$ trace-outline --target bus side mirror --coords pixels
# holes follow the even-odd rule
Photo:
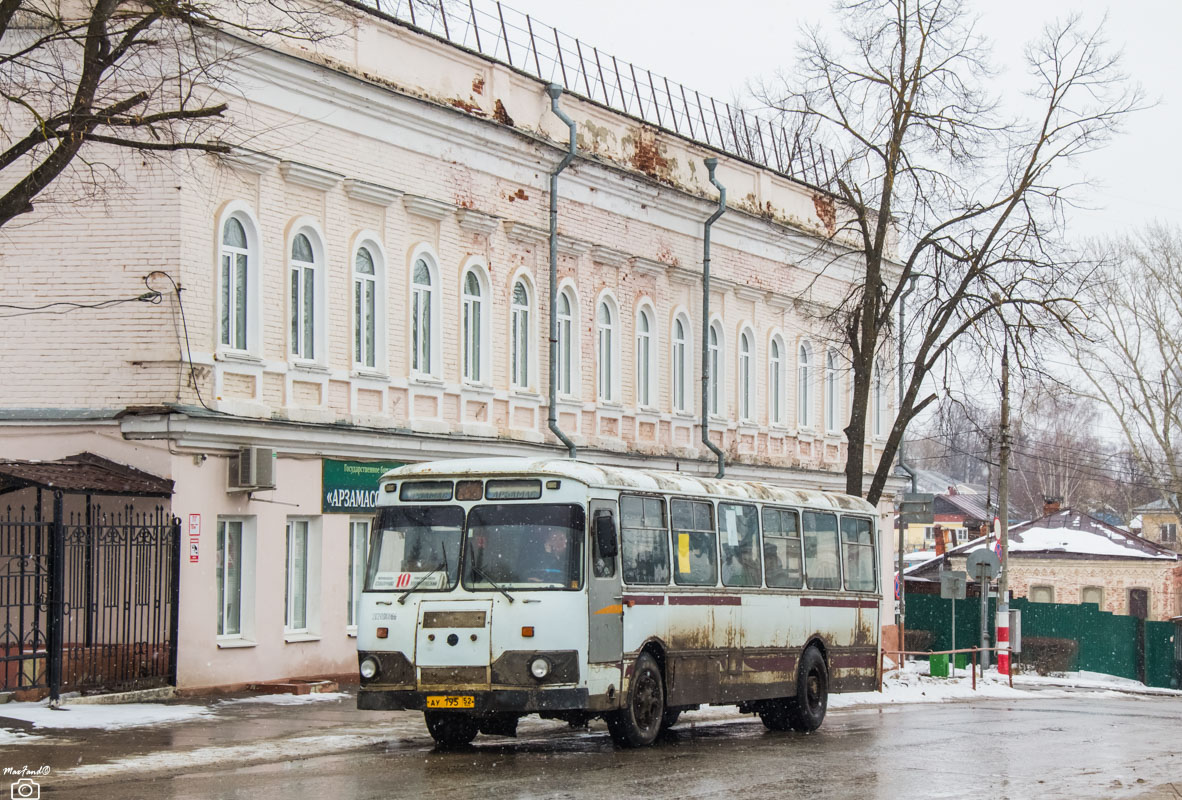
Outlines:
[[[618,547],[616,535],[616,529],[612,515],[607,513],[596,514],[594,521],[594,527],[598,552],[602,558],[614,558],[618,552]]]

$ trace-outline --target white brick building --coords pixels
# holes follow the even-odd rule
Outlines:
[[[30,306],[65,300],[89,303],[159,290],[162,299],[62,314],[0,315],[0,448],[6,458],[54,458],[88,450],[176,481],[172,511],[186,521],[199,514],[198,560],[182,562],[179,684],[193,688],[281,677],[353,673],[349,619],[367,513],[328,510],[330,460],[400,462],[489,454],[521,455],[559,447],[547,428],[548,175],[564,153],[567,129],[551,112],[543,81],[376,15],[342,8],[352,25],[318,54],[275,46],[250,52],[234,65],[239,96],[230,97],[235,153],[145,162],[135,155],[115,155],[124,184],[99,203],[69,208],[67,215],[36,212],[5,230],[1,259],[8,304]],[[816,188],[583,98],[575,87],[559,103],[578,125],[578,157],[559,181],[560,424],[587,458],[712,474],[714,460],[699,441],[702,225],[718,204],[702,159],[715,156],[731,203],[713,231],[711,320],[719,384],[712,389],[711,437],[729,454],[729,474],[827,489],[842,489],[849,388],[845,357],[820,318],[848,289],[851,265],[832,261],[833,199]],[[246,445],[274,451],[275,489],[227,493],[228,457]],[[871,434],[888,431],[890,375],[883,375]],[[871,435],[868,455],[875,460],[882,440]]]

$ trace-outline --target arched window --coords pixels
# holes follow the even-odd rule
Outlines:
[[[802,343],[799,348],[798,359],[797,391],[798,425],[802,428],[808,428],[811,424],[811,389],[810,385],[811,347],[806,343]]]
[[[717,416],[720,412],[720,397],[721,353],[721,334],[717,323],[711,323],[708,330],[708,364],[709,370],[708,391],[709,413]]]
[[[830,349],[827,354],[826,361],[825,384],[825,398],[824,402],[825,412],[825,427],[827,432],[834,432],[838,430],[838,383],[839,379],[836,353]]]
[[[754,390],[751,367],[752,359],[752,344],[750,332],[745,330],[740,333],[739,342],[738,365],[738,389],[739,417],[743,420],[749,420],[753,419]]]
[[[673,410],[679,412],[687,412],[690,406],[688,401],[689,363],[689,333],[688,322],[680,315],[674,319],[672,342],[672,398]]]
[[[876,360],[873,387],[873,435],[877,437],[884,436],[887,423],[886,419],[887,414],[886,381],[884,374],[886,365],[883,359]]]
[[[615,386],[617,368],[615,354],[617,339],[615,327],[616,317],[611,303],[606,298],[600,302],[597,313],[597,328],[598,400],[612,402],[616,401]]]
[[[776,425],[783,424],[783,389],[784,381],[783,348],[780,340],[777,336],[772,338],[769,348],[769,423]]]
[[[354,261],[354,336],[353,359],[355,365],[372,369],[376,368],[377,318],[378,307],[377,270],[374,254],[370,247],[363,245],[357,249]]]
[[[636,343],[636,391],[637,405],[644,407],[652,406],[652,324],[651,315],[648,309],[642,307],[637,316]]]
[[[318,266],[312,244],[307,234],[301,232],[296,234],[292,242],[290,266],[291,282],[290,287],[291,295],[290,350],[293,357],[312,361],[316,356],[315,340],[317,275]]]
[[[462,293],[462,366],[464,379],[477,384],[482,381],[483,309],[483,292],[480,280],[474,271],[470,270],[465,275]]]
[[[530,300],[529,293],[523,281],[519,280],[514,284],[511,306],[511,383],[514,388],[524,389],[529,387],[530,369]]]
[[[221,276],[221,330],[220,341],[222,345],[239,350],[248,350],[248,291],[251,269],[256,268],[251,262],[250,249],[247,234],[242,221],[235,215],[226,219],[222,230],[220,254]]]
[[[558,375],[558,393],[564,395],[571,395],[573,391],[573,353],[572,334],[575,329],[573,312],[574,306],[569,291],[564,289],[558,293],[557,324],[557,353]]]
[[[422,374],[434,374],[433,350],[432,346],[434,305],[433,278],[430,266],[424,258],[417,258],[413,264],[411,310],[411,372]]]

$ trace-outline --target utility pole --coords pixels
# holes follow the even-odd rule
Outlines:
[[[998,493],[1001,555],[1001,570],[998,581],[997,626],[998,664],[999,672],[1009,673],[1011,667],[1009,649],[1008,562],[1008,473],[1010,450],[1009,425],[1009,372],[1008,338],[1003,346],[1001,388],[1001,409],[999,463],[999,489]]]

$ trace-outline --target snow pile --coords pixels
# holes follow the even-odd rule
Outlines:
[[[335,701],[352,697],[346,692],[324,692],[300,695],[290,694],[277,694],[261,695],[224,700],[219,703],[220,706],[244,704],[294,705],[324,701]]]
[[[58,709],[51,709],[46,701],[35,703],[6,703],[0,707],[0,734],[5,719],[29,722],[36,728],[65,729],[92,729],[111,730],[180,722],[210,716],[210,711],[202,706],[146,703],[80,705],[65,705]]]

